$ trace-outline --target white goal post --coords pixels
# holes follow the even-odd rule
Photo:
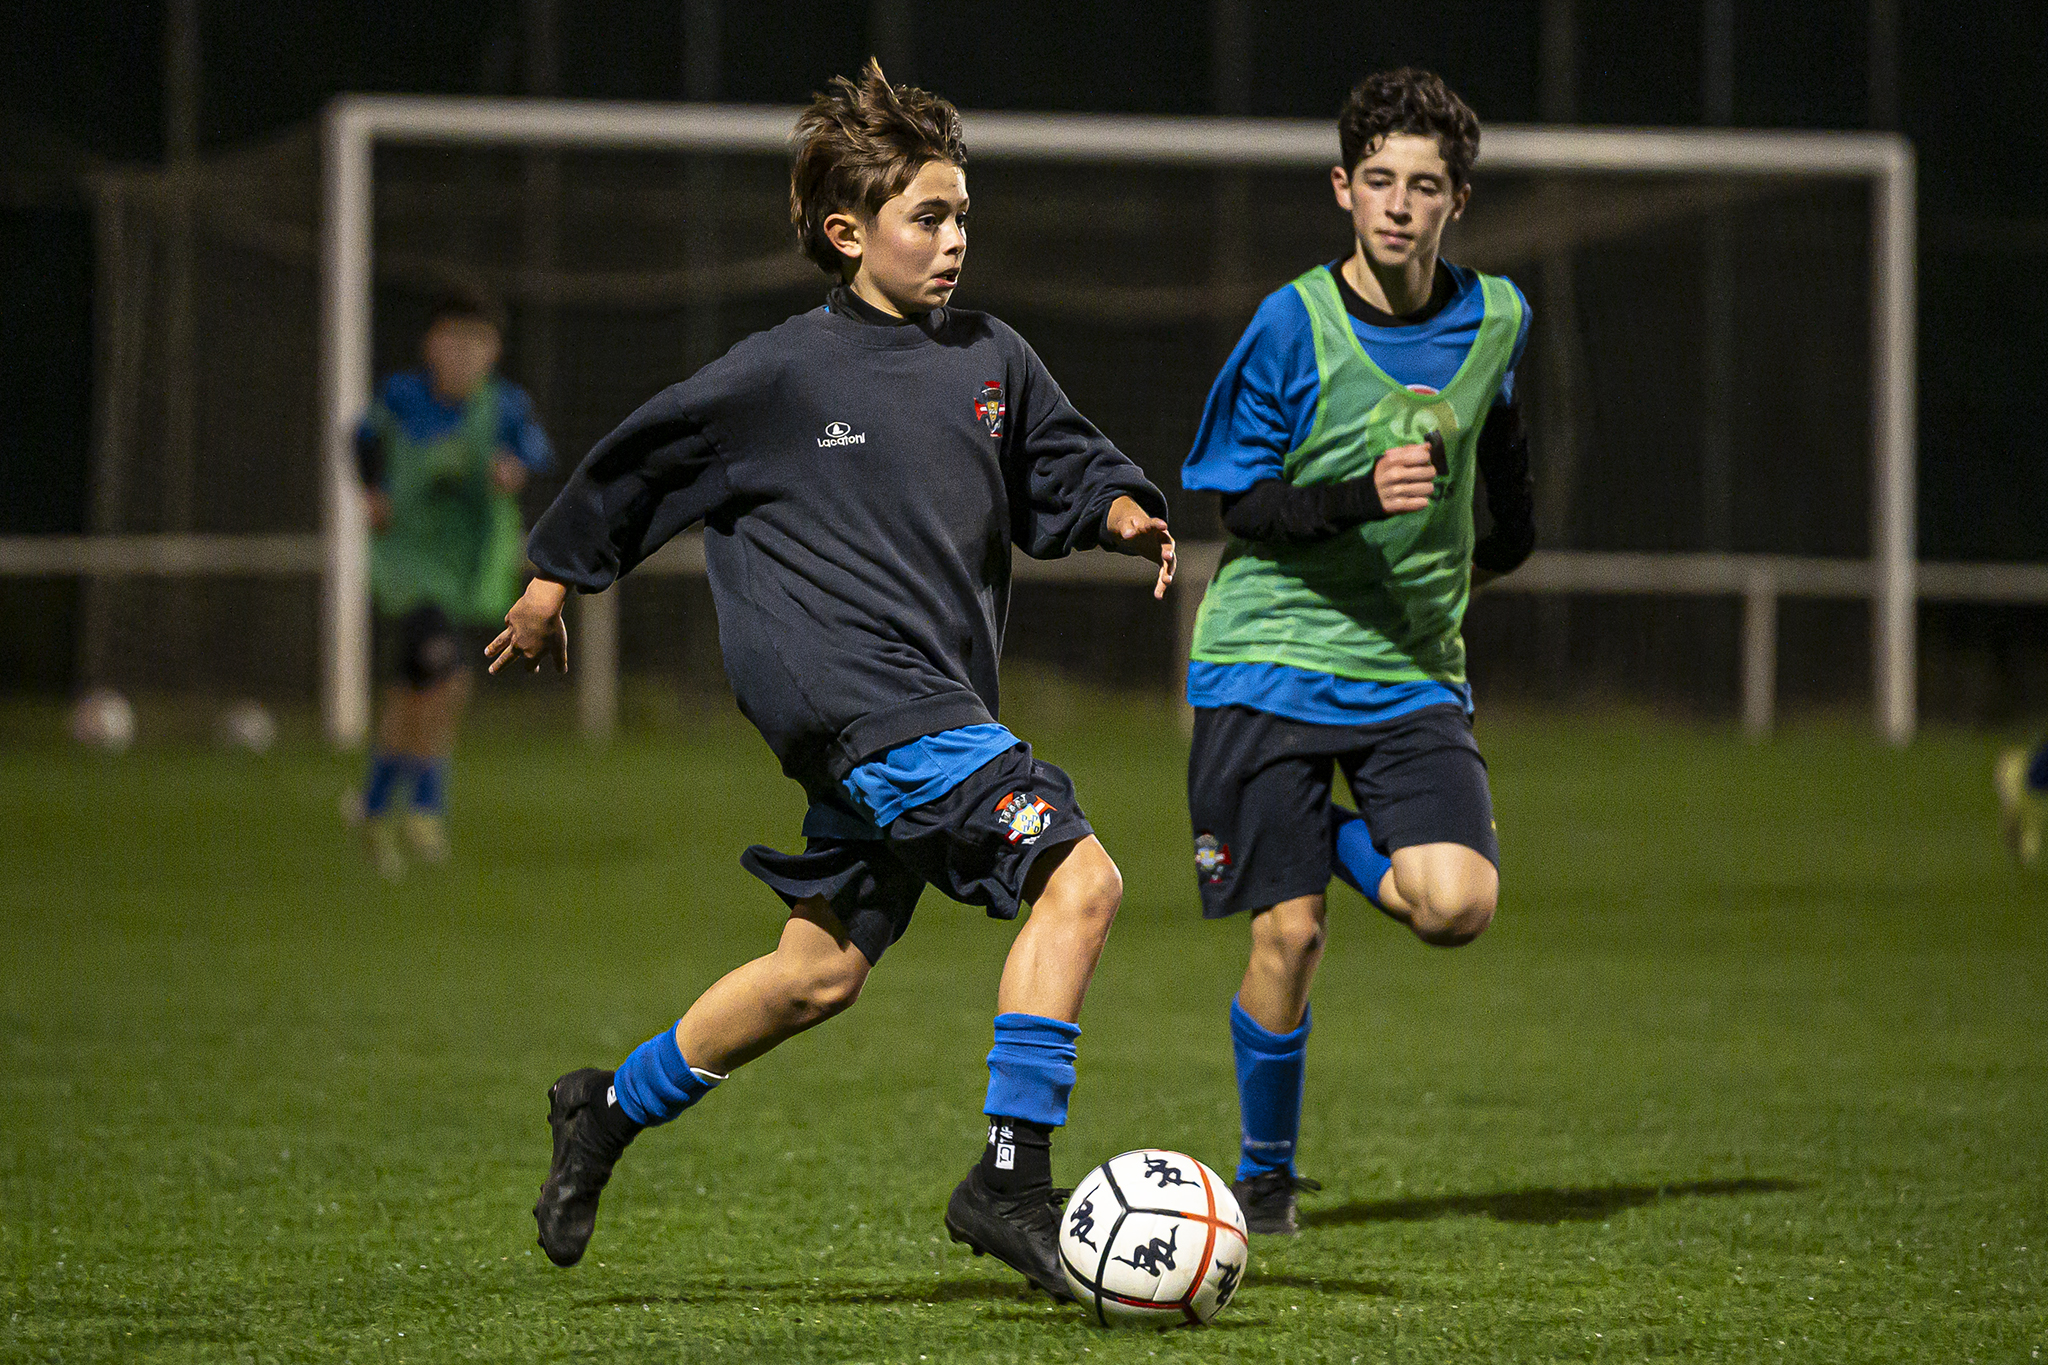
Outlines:
[[[320,359],[325,469],[322,527],[322,707],[326,733],[336,744],[357,745],[368,734],[371,701],[371,632],[366,521],[357,483],[351,436],[372,387],[373,148],[380,143],[768,154],[784,150],[798,113],[794,108],[353,95],[333,100],[323,118]],[[1553,128],[1502,125],[1485,130],[1484,169],[1551,173],[1730,174],[1866,180],[1872,185],[1871,395],[1872,459],[1871,555],[1853,574],[1871,603],[1875,710],[1878,731],[1895,745],[1910,740],[1916,720],[1916,242],[1914,153],[1907,140],[1892,134]],[[1327,121],[982,112],[963,115],[976,159],[1317,170],[1332,162],[1333,136]],[[1559,590],[1643,592],[1640,556],[1577,554]],[[1721,575],[1711,575],[1689,591],[1717,591]]]

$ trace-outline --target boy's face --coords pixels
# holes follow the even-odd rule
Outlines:
[[[947,303],[958,282],[964,259],[969,202],[963,168],[942,160],[925,163],[902,192],[885,202],[870,221],[849,213],[828,215],[823,225],[829,241],[855,265],[851,286],[864,300],[897,316],[927,312]]]
[[[1395,133],[1370,150],[1348,174],[1342,166],[1332,169],[1332,180],[1337,202],[1351,217],[1357,241],[1375,266],[1396,270],[1425,255],[1434,260],[1446,225],[1461,214],[1469,195],[1469,186],[1453,187],[1449,170],[1434,136]]]
[[[429,328],[422,342],[423,357],[436,395],[450,402],[462,402],[473,396],[498,363],[502,344],[497,328],[481,318],[450,316],[437,319]]]

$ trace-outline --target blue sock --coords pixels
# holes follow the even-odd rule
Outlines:
[[[1288,1034],[1272,1034],[1254,1020],[1233,997],[1230,1016],[1242,1118],[1242,1150],[1236,1178],[1243,1181],[1278,1169],[1291,1172],[1300,1128],[1307,1037],[1311,1029],[1307,1010],[1299,1027]]]
[[[1081,1029],[1075,1024],[1025,1013],[1003,1013],[994,1018],[995,1044],[987,1058],[990,1076],[984,1113],[992,1117],[1005,1117],[1053,1127],[1066,1123],[1069,1097],[1076,1078],[1076,1040]]]
[[[435,759],[419,764],[412,802],[414,809],[436,815],[445,814],[447,759]]]
[[[2027,785],[2030,790],[2036,792],[2048,791],[2048,743],[2043,743],[2031,754],[2027,774]]]
[[[364,815],[371,817],[382,815],[389,807],[394,790],[412,769],[412,760],[407,757],[382,751],[373,750],[363,792],[362,803]]]
[[[634,1049],[614,1073],[613,1085],[619,1108],[635,1122],[647,1127],[670,1121],[707,1094],[726,1077],[691,1067],[681,1054],[673,1026]]]
[[[1364,818],[1332,805],[1331,821],[1335,874],[1343,881],[1378,906],[1380,886],[1391,865],[1390,858],[1376,849]]]

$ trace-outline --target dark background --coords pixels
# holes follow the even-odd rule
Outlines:
[[[1439,70],[1488,122],[1900,129],[1914,141],[1920,158],[1921,553],[1939,559],[2048,559],[2048,472],[2035,435],[2048,382],[2048,294],[2034,280],[2048,256],[2048,133],[2040,116],[2048,5],[1992,4],[1963,9],[1916,0],[1824,0],[1796,5],[1746,0],[1661,5],[1605,0],[1407,5],[1076,3],[783,2],[555,5],[551,0],[450,0],[424,7],[313,0],[290,6],[200,0],[196,148],[202,156],[304,124],[337,92],[548,93],[570,97],[792,103],[877,51],[894,77],[934,87],[964,108],[1331,117],[1349,84],[1366,70],[1410,62]],[[78,176],[98,165],[160,161],[166,154],[166,6],[111,4],[17,12],[0,58],[0,393],[0,533],[75,531],[84,525],[91,414],[93,234]],[[2013,635],[2039,634],[2036,613],[1971,609],[1927,620],[1929,640],[1975,645],[2007,660]],[[69,661],[0,660],[9,684],[64,685]],[[4,596],[7,613],[63,608],[64,591],[19,585]],[[715,50],[686,42],[693,11],[717,11]],[[1710,23],[1729,36],[1725,85],[1711,80]],[[1741,484],[1798,478],[1798,470],[1743,469]],[[1571,632],[1601,634],[1599,608],[1578,613]],[[1867,489],[1844,487],[1860,526]],[[1539,631],[1535,617],[1500,630]]]

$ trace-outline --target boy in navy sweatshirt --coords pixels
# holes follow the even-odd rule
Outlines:
[[[775,950],[733,970],[614,1070],[572,1070],[549,1089],[554,1158],[535,1210],[542,1248],[563,1267],[582,1257],[612,1165],[641,1128],[674,1119],[740,1066],[853,1004],[869,971],[906,927],[925,885],[1004,920],[1032,907],[1010,950],[998,990],[983,1157],[954,1191],[944,1218],[952,1239],[994,1255],[1062,1299],[1049,1135],[1066,1120],[1081,1002],[1121,898],[1121,877],[1081,812],[1069,779],[998,722],[998,668],[1014,545],[1041,559],[1099,546],[1154,559],[1162,596],[1175,563],[1162,494],[1067,401],[1029,345],[996,318],[947,306],[964,260],[968,206],[959,115],[947,101],[888,81],[871,61],[858,82],[838,78],[797,123],[790,210],[803,252],[839,281],[823,306],[753,336],[643,407],[591,451],[528,541],[537,575],[489,648],[494,671],[517,657],[568,667],[562,606],[568,590],[602,591],[680,530],[701,521],[726,670],[739,705],[810,799],[802,854],[750,847],[741,861],[791,907]]]

